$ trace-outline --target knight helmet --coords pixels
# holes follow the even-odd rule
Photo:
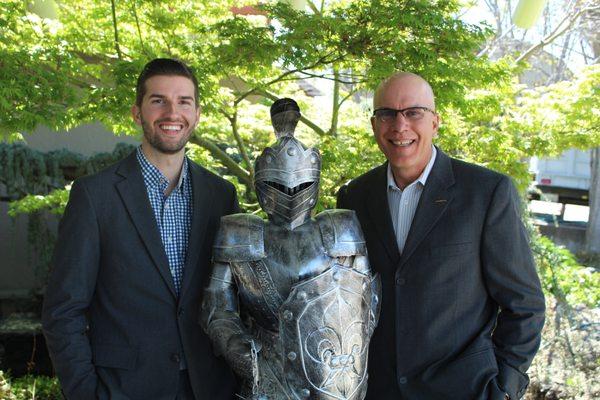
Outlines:
[[[273,223],[281,224],[292,230],[308,220],[318,198],[321,163],[321,158],[317,149],[307,147],[294,137],[294,131],[301,116],[299,106],[293,99],[283,98],[274,102],[270,110],[272,124],[274,128],[277,140],[271,147],[266,147],[256,160],[255,167],[254,183],[258,199],[262,209],[266,212]]]

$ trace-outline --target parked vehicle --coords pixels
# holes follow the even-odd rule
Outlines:
[[[538,189],[537,194],[533,193],[532,197],[539,199],[561,203],[585,205],[589,205],[589,190],[591,182],[591,151],[587,150],[569,149],[556,158],[532,158],[530,162],[530,170],[534,175],[534,186]]]

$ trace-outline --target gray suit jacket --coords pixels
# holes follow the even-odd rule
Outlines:
[[[193,196],[193,213],[188,252],[180,296],[176,296],[173,281],[135,152],[122,161],[97,174],[79,179],[73,185],[68,204],[61,222],[50,278],[44,301],[42,321],[48,347],[65,395],[69,399],[173,399],[176,393],[181,359],[184,354],[193,390],[197,398],[230,399],[235,388],[233,378],[223,360],[214,358],[209,341],[198,323],[202,289],[209,273],[212,243],[221,216],[236,212],[238,208],[234,186],[190,161]]]
[[[381,317],[370,346],[368,399],[480,400],[502,399],[505,391],[514,399],[523,395],[528,382],[525,372],[538,349],[544,320],[544,299],[534,265],[525,230],[521,222],[516,191],[507,177],[483,168],[450,158],[438,149],[438,154],[419,202],[402,255],[398,251],[387,199],[386,164],[373,169],[342,188],[338,194],[338,208],[355,209],[365,234],[371,267],[381,274],[383,286]]]

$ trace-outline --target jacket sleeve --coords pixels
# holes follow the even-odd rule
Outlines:
[[[348,203],[346,199],[346,195],[348,186],[347,185],[343,185],[339,190],[337,194],[336,208],[341,209],[350,209],[350,205]]]
[[[238,200],[237,193],[235,187],[234,188],[232,184],[232,202],[227,214],[232,214],[241,213],[240,208]]]
[[[499,371],[497,382],[500,388],[510,395],[511,399],[517,399],[524,395],[529,380],[526,371],[531,363],[539,347],[544,320],[545,302],[529,245],[529,239],[521,220],[518,195],[509,178],[502,177],[496,187],[487,212],[481,244],[481,257],[484,276],[489,294],[498,305],[500,310],[497,320],[497,325],[492,335]]]
[[[73,185],[68,203],[59,227],[59,232],[52,262],[52,268],[43,304],[42,317],[43,330],[55,370],[67,399],[94,399],[97,383],[97,376],[93,365],[91,348],[87,333],[88,322],[86,314],[94,292],[99,264],[100,245],[98,224],[94,208],[84,184],[77,180]]]

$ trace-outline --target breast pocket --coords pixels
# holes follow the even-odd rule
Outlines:
[[[432,247],[429,252],[432,258],[441,257],[450,257],[463,254],[468,254],[474,252],[474,247],[472,242],[463,242],[461,243],[447,244],[447,245]]]

